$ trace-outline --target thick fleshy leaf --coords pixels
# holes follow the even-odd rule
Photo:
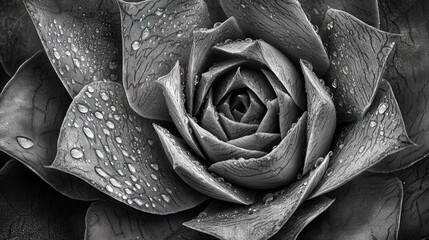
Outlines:
[[[162,216],[152,215],[147,213],[139,212],[112,200],[94,202],[89,208],[86,214],[86,225],[85,240],[91,240],[112,239],[119,240],[142,239],[161,239],[165,240],[170,239],[209,239],[209,237],[196,231],[189,230],[181,224],[191,219],[198,214],[198,208],[193,209],[170,215]]]
[[[387,82],[383,81],[381,83],[373,103],[364,118],[360,121],[349,124],[340,128],[334,141],[332,150],[334,154],[331,159],[329,168],[318,187],[317,187],[313,196],[318,196],[337,188],[349,181],[359,174],[377,163],[387,156],[406,148],[414,145],[408,138],[399,108],[391,88]]]
[[[204,152],[211,161],[216,162],[227,160],[233,158],[251,158],[260,157],[268,154],[265,152],[253,150],[241,148],[225,142],[220,140],[215,136],[206,130],[202,128],[192,118],[188,117],[189,122],[193,132],[196,136],[198,142],[204,151]]]
[[[101,198],[102,194],[81,180],[70,175],[54,170],[45,168],[46,165],[50,165],[55,157],[57,146],[57,141],[61,124],[71,100],[51,66],[44,52],[40,51],[22,65],[4,89],[0,96],[0,149],[24,164],[38,175],[55,189],[65,195],[71,198],[83,200],[93,200]]]
[[[124,84],[131,107],[139,114],[145,117],[166,120],[170,120],[161,89],[154,83],[158,78],[168,73],[177,61],[180,61],[181,65],[185,66],[188,62],[191,47],[193,30],[211,25],[206,4],[203,0],[171,0],[128,2],[119,0],[122,20],[123,48],[123,54],[124,70],[123,74]]]
[[[70,240],[81,239],[84,234],[85,224],[84,225],[85,213],[89,203],[72,200],[60,194],[46,184],[22,166],[17,161],[10,161],[7,165],[3,167],[0,173],[0,239],[33,239],[44,240],[59,239]]]
[[[266,133],[254,133],[254,134],[228,141],[227,143],[231,144],[238,147],[255,150],[268,152],[272,150],[273,147],[279,143],[281,139],[280,134]]]
[[[212,92],[210,91],[207,98],[200,122],[201,123],[201,127],[205,129],[214,135],[218,138],[223,141],[227,141],[229,139],[228,138],[221,125],[219,121],[219,114],[216,110],[213,104],[212,98]]]
[[[294,181],[302,169],[303,157],[303,153],[305,149],[305,140],[307,117],[306,112],[291,130],[291,132],[268,154],[259,158],[253,158],[247,159],[243,156],[237,159],[232,159],[225,161],[215,163],[210,166],[209,170],[223,177],[227,180],[245,187],[260,189],[270,189],[284,186]]]
[[[3,32],[0,36],[0,62],[4,69],[5,69],[9,76],[13,75],[22,63],[35,54],[38,50],[43,49],[36,31],[26,10],[24,5],[21,0],[5,0],[0,2],[0,32]]]
[[[304,174],[311,170],[318,158],[326,155],[330,149],[336,126],[336,113],[334,104],[329,94],[317,76],[312,71],[308,62],[304,60],[300,60],[300,63],[305,80],[306,90],[308,96],[307,100],[308,110],[307,133],[307,145],[303,173]]]
[[[313,63],[318,74],[322,74],[329,68],[329,60],[324,48],[321,40],[313,28],[313,26],[307,18],[298,0],[257,0],[246,2],[239,0],[220,0],[221,5],[227,16],[235,16],[239,24],[248,35],[257,38],[261,38],[283,51],[289,57],[297,63],[300,58],[307,59]],[[293,92],[292,97],[296,102],[297,98]],[[288,85],[287,90],[291,92]],[[304,106],[299,103],[298,106]]]
[[[331,65],[324,79],[330,87],[334,96],[334,102],[336,106],[338,122],[347,122],[361,120],[370,106],[374,98],[385,67],[386,60],[394,45],[394,41],[397,36],[377,29],[367,24],[347,13],[339,10],[329,9],[324,20],[322,36],[327,43]]]
[[[406,169],[393,173],[403,182],[404,192],[404,199],[402,205],[402,209],[399,233],[399,239],[419,239],[425,237],[429,237],[429,170],[429,158],[427,158]]]
[[[322,196],[315,199],[309,200],[304,202],[302,206],[296,211],[279,232],[270,239],[272,240],[296,240],[300,232],[317,217],[325,211],[331,206],[335,199],[330,199],[326,197]]]
[[[256,40],[254,41],[235,42],[219,46],[212,47],[214,48],[212,49],[222,55],[225,55],[229,57],[251,60],[264,65],[269,68],[285,87],[289,94],[295,102],[301,109],[305,109],[305,96],[303,82],[299,73],[291,61],[280,51],[269,44],[261,40]]]
[[[254,92],[249,89],[246,90],[248,96],[250,100],[250,104],[248,108],[245,113],[240,120],[240,122],[247,123],[256,123],[260,122],[263,118],[266,111],[267,110],[265,105],[258,97]]]
[[[121,57],[120,18],[116,0],[95,0],[91,1],[83,0],[70,1],[42,0],[23,0],[36,28],[46,52],[57,74],[72,97],[76,96],[83,87],[92,82],[106,80],[121,81]]]
[[[364,22],[377,28],[380,26],[380,21],[378,7],[378,0],[340,0],[342,1],[334,0],[299,0],[301,4],[303,9],[311,18],[311,22],[319,27],[321,27],[322,22],[325,16],[326,11],[331,8],[341,10],[345,12],[349,13]]]
[[[401,208],[403,193],[402,185],[398,178],[385,175],[368,175],[364,174],[331,194],[337,199],[328,210],[308,226],[298,238],[307,240],[318,239],[330,240],[337,239],[359,240],[364,239],[397,239],[400,222]]]
[[[257,132],[275,133],[279,132],[279,106],[278,99],[273,99],[275,100],[269,101],[267,102],[266,107],[267,105],[267,110],[265,114],[265,115],[261,121],[257,130]]]
[[[175,65],[171,71],[166,75],[160,78],[157,82],[160,85],[164,95],[159,97],[165,97],[165,102],[167,106],[169,114],[179,132],[195,153],[204,158],[204,155],[201,151],[195,139],[193,134],[191,134],[190,128],[188,124],[187,117],[183,95],[183,87],[182,76],[178,60]]]
[[[391,0],[387,1],[383,0],[380,4],[380,8],[382,17],[382,29],[403,34],[392,54],[393,56],[387,64],[387,68],[385,77],[391,84],[399,105],[402,112],[407,131],[412,141],[420,146],[417,148],[410,148],[388,157],[376,166],[375,170],[380,171],[393,171],[405,168],[422,159],[429,154],[429,112],[429,105],[428,101],[429,91],[429,53],[429,32],[427,23],[429,20],[429,2],[424,0],[410,1],[395,1]]]
[[[171,167],[153,128],[150,120],[141,117],[131,109],[127,101],[126,95],[122,85],[114,82],[97,82],[88,85],[74,98],[61,128],[57,155],[51,167],[74,175],[84,180],[113,198],[139,210],[145,212],[164,215],[177,212],[191,208],[204,201],[205,197],[195,191],[185,184],[176,174]]]
[[[193,110],[194,115],[198,113],[198,111],[202,105],[206,96],[206,95],[213,84],[215,82],[223,75],[227,73],[233,69],[247,62],[246,60],[240,59],[230,59],[232,60],[223,61],[218,64],[216,64],[212,67],[206,72],[201,75],[201,79],[198,84],[195,94],[194,103],[194,112]]]
[[[167,156],[177,174],[189,185],[196,190],[210,197],[225,201],[248,205],[253,203],[254,199],[254,192],[248,190],[238,186],[233,186],[229,183],[225,182],[223,178],[217,177],[207,171],[207,167],[205,166],[204,161],[193,154],[182,140],[172,135],[165,129],[159,126],[154,125],[156,131],[160,139]]]
[[[245,136],[255,133],[258,128],[257,124],[244,123],[231,120],[223,115],[224,114],[220,114],[219,118],[219,122],[220,122],[225,132],[230,140],[233,139],[239,138]]]
[[[269,193],[262,198],[258,198],[256,203],[248,207],[227,204],[225,203],[216,203],[210,206],[195,219],[183,224],[192,229],[206,233],[221,239],[228,240],[228,239],[241,240],[252,239],[256,240],[269,238],[282,228],[285,223],[305,200],[320,180],[322,177],[328,165],[329,160],[329,156],[322,160],[316,169],[286,188],[273,194]]]
[[[187,108],[189,113],[192,113],[193,108],[195,88],[198,83],[198,79],[201,75],[203,70],[207,68],[210,63],[214,61],[211,50],[214,45],[220,42],[223,42],[228,39],[233,39],[242,38],[243,34],[239,28],[235,19],[232,17],[219,25],[216,24],[212,29],[201,29],[193,32],[193,39],[188,68],[188,75],[186,81],[186,89]]]

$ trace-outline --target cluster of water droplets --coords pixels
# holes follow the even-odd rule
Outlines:
[[[77,129],[73,131],[80,131],[79,141],[69,145],[70,149],[69,153],[72,159],[79,162],[77,166],[84,164],[89,168],[93,168],[97,178],[92,179],[96,185],[127,203],[138,207],[153,208],[162,207],[171,202],[173,189],[164,188],[162,182],[163,174],[155,156],[152,152],[155,145],[154,139],[147,138],[142,131],[147,127],[141,122],[141,118],[126,105],[126,98],[124,94],[118,94],[121,85],[114,85],[115,89],[100,88],[96,85],[88,85],[69,113],[66,121],[67,127]]]

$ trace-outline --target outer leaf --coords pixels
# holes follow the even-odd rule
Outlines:
[[[399,227],[403,194],[401,183],[397,178],[385,175],[362,175],[343,187],[332,193],[336,200],[329,209],[306,228],[298,239],[312,240],[313,239],[324,239],[328,240],[339,239],[357,240],[366,239],[397,239]]]
[[[425,237],[429,237],[429,193],[429,159],[427,158],[406,169],[393,174],[398,177],[403,182],[404,192],[404,201],[403,199],[401,218],[399,232],[399,239],[419,239]]]
[[[83,200],[92,200],[99,199],[103,195],[76,177],[54,170],[45,168],[46,165],[50,165],[55,157],[57,147],[57,143],[60,127],[70,102],[70,98],[52,68],[44,52],[39,52],[23,64],[7,85],[0,95],[0,149],[24,164],[38,175],[55,189],[68,197]]]
[[[255,62],[262,64],[269,68],[280,81],[286,89],[291,97],[301,109],[305,109],[305,96],[303,84],[301,77],[291,61],[280,51],[272,46],[261,40],[237,42],[220,46],[216,46],[212,49],[222,55],[232,58],[250,59]]]
[[[43,49],[36,31],[22,1],[18,0],[5,0],[0,2],[0,30],[2,33],[0,36],[0,62],[10,77],[13,75],[21,64],[36,53],[38,50]]]
[[[55,191],[15,161],[11,161],[1,170],[0,179],[0,239],[10,239],[25,240],[29,239],[48,240],[55,239],[70,240],[81,239],[84,233],[84,224],[85,212],[88,204],[84,202],[71,200]]]
[[[248,205],[254,202],[254,192],[248,190],[238,186],[233,186],[229,183],[227,183],[221,178],[215,176],[206,170],[208,169],[203,162],[204,161],[193,154],[182,140],[173,136],[165,129],[159,126],[154,125],[156,131],[160,139],[165,152],[176,172],[184,181],[196,190],[210,197],[225,201]]]
[[[227,16],[235,16],[240,26],[244,29],[245,33],[257,38],[261,38],[281,50],[296,63],[302,58],[309,60],[315,65],[315,70],[318,74],[322,74],[329,68],[329,60],[321,41],[305,14],[298,0],[255,0],[248,2],[237,0],[220,0],[221,5]],[[295,96],[292,97],[296,100]]]
[[[184,223],[185,226],[211,235],[221,239],[230,239],[239,240],[252,239],[256,240],[269,238],[279,231],[285,223],[305,200],[321,178],[327,167],[329,159],[329,154],[320,164],[316,169],[286,188],[274,194],[269,193],[250,207],[224,204],[220,203],[210,206],[195,219]]]
[[[299,0],[304,10],[311,18],[311,22],[319,27],[322,27],[322,22],[325,16],[326,11],[331,8],[341,10],[350,14],[370,25],[371,25],[379,29],[380,23],[378,4],[378,0],[340,0],[342,1],[334,0]]]
[[[192,113],[193,109],[195,88],[198,83],[198,78],[201,77],[202,71],[214,60],[212,54],[211,49],[216,43],[223,42],[228,39],[233,39],[242,38],[243,34],[238,26],[235,18],[231,17],[224,22],[217,26],[217,25],[210,29],[201,29],[193,32],[193,39],[189,62],[189,66],[188,75],[186,81],[186,90],[187,108],[189,113]]]
[[[407,135],[400,111],[390,86],[387,82],[383,81],[380,86],[373,103],[365,116],[362,120],[345,126],[339,130],[339,133],[334,142],[332,150],[334,154],[331,159],[329,168],[312,197],[318,196],[337,188],[380,161],[388,155],[399,151],[407,147],[413,146]]]
[[[394,41],[397,35],[381,31],[366,24],[360,20],[345,12],[339,10],[329,9],[324,20],[322,36],[328,44],[328,52],[331,63],[331,67],[324,78],[330,86],[334,97],[334,102],[336,106],[338,118],[339,122],[348,122],[362,119],[374,99],[385,65],[388,56],[394,45]]]
[[[192,40],[192,34],[194,30],[203,27],[208,27],[210,23],[207,6],[203,0],[172,0],[129,2],[119,0],[122,18],[123,52],[124,70],[123,74],[124,84],[131,107],[139,114],[145,117],[166,120],[170,120],[162,94],[161,89],[154,83],[158,78],[168,73],[178,60],[183,66],[188,62]]]
[[[86,181],[106,194],[139,210],[145,212],[164,215],[192,208],[206,199],[187,186],[176,174],[170,166],[150,121],[141,117],[132,110],[128,104],[123,86],[113,82],[97,82],[86,86],[74,99],[61,128],[58,146],[58,152],[52,167],[65,172],[70,173]]]
[[[336,126],[336,113],[334,104],[329,94],[317,76],[312,72],[311,67],[308,62],[301,60],[300,63],[305,79],[306,87],[306,91],[308,96],[307,100],[308,110],[307,133],[307,146],[306,150],[303,174],[306,174],[314,165],[318,158],[326,155],[330,149]]]
[[[210,237],[195,231],[189,230],[182,226],[182,223],[191,219],[197,215],[198,208],[166,216],[158,216],[136,211],[130,208],[120,204],[112,200],[94,202],[89,208],[86,214],[86,225],[85,240],[98,240],[102,239],[106,240],[111,239],[119,240],[142,239],[161,239],[165,240],[170,239],[211,239]]]
[[[302,154],[305,148],[305,136],[306,130],[307,114],[305,113],[291,130],[291,132],[267,155],[257,158],[256,157],[247,159],[243,156],[237,159],[233,159],[212,164],[209,168],[210,171],[215,173],[234,183],[251,188],[264,189],[270,189],[284,186],[291,183],[302,169]]]
[[[46,0],[23,0],[36,28],[46,52],[57,74],[72,97],[76,96],[83,87],[92,82],[104,80],[121,81],[120,75],[122,68],[120,65],[121,60],[120,39],[120,21],[118,8],[115,0],[94,0],[90,1],[84,0],[66,1]]]
[[[393,56],[388,63],[385,77],[391,83],[403,115],[406,128],[410,136],[411,140],[418,144],[419,148],[411,148],[386,158],[380,164],[376,166],[375,170],[380,171],[392,171],[406,168],[429,154],[429,106],[428,102],[429,88],[429,53],[429,32],[428,28],[429,14],[429,2],[423,0],[413,1],[386,1],[382,0],[380,5],[382,20],[382,28],[388,31],[402,33],[403,35],[398,43],[398,47],[394,49]]]
[[[318,198],[306,201],[303,204],[292,216],[286,223],[281,230],[274,235],[270,240],[295,240],[298,236],[301,231],[317,217],[320,215],[330,207],[334,201],[334,199],[330,199],[322,196]]]

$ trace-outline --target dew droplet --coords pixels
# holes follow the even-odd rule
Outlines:
[[[108,94],[105,92],[101,92],[100,95],[102,100],[107,101],[109,98]]]
[[[134,41],[131,46],[133,50],[137,50],[141,47],[141,43],[138,41]]]
[[[263,200],[265,206],[266,204],[266,206],[270,204],[271,204],[271,203],[274,199],[274,194],[270,193],[268,193],[264,195]]]
[[[94,168],[97,174],[104,178],[108,178],[109,176],[104,170],[98,167],[96,167]]]
[[[113,122],[109,121],[106,121],[106,126],[111,129],[115,129],[113,128],[115,127]]]
[[[149,27],[148,29],[147,27],[143,30],[142,35],[142,39],[145,40],[149,37],[150,33]]]
[[[85,126],[84,125],[83,130],[84,134],[89,138],[93,139],[94,138],[94,134],[91,129]]]
[[[370,127],[376,127],[377,123],[376,121],[372,120],[370,122]]]
[[[361,146],[358,151],[360,152],[358,153],[361,153],[365,150],[365,146]]]
[[[158,179],[156,175],[152,173],[151,175],[150,175],[153,180],[157,180]]]
[[[83,153],[81,149],[77,148],[72,148],[70,151],[71,156],[76,159],[79,159],[83,157]]]
[[[160,170],[159,169],[159,165],[154,163],[150,164],[150,167],[156,171]]]
[[[169,203],[170,201],[170,197],[164,194],[161,194],[162,199],[166,202]]]
[[[60,59],[60,54],[56,51],[55,50],[53,54],[56,59]]]
[[[113,192],[113,188],[109,185],[106,185],[105,187],[106,191],[111,192]]]
[[[127,166],[130,172],[132,173],[136,173],[136,169],[132,164],[128,164]]]
[[[380,114],[385,114],[383,113],[387,110],[388,106],[387,103],[384,102],[380,104],[378,108],[379,115]]]
[[[97,156],[102,159],[104,158],[104,153],[97,149],[95,151]]]
[[[84,114],[88,112],[89,111],[88,107],[82,104],[78,103],[77,105],[78,111]]]
[[[119,188],[123,186],[122,185],[116,178],[110,178],[109,181],[112,185]]]
[[[34,143],[32,140],[26,137],[25,137],[20,136],[16,137],[16,139],[18,143],[21,147],[25,149],[29,149],[29,148],[33,147]]]

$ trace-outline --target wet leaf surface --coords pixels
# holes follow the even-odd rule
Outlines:
[[[137,211],[112,200],[94,202],[89,208],[86,215],[86,225],[85,240],[113,239],[118,240],[141,239],[161,239],[165,240],[182,239],[186,240],[199,239],[212,239],[210,236],[188,229],[181,224],[195,217],[201,208],[197,208],[170,215],[164,216],[154,215]]]
[[[232,159],[215,163],[210,166],[209,170],[230,181],[246,187],[260,189],[271,189],[277,187],[282,187],[290,183],[296,179],[297,174],[301,172],[303,163],[303,154],[305,147],[305,140],[307,117],[306,112],[291,130],[289,134],[267,155],[260,157],[247,158],[243,156],[237,156],[236,159]]]
[[[306,201],[303,203],[286,223],[281,230],[274,235],[270,240],[296,240],[300,232],[317,217],[329,208],[335,200],[323,196],[321,197]]]
[[[186,145],[184,141],[172,135],[165,129],[159,126],[155,125],[155,129],[160,139],[167,156],[177,174],[189,185],[196,190],[210,197],[225,201],[248,205],[254,202],[255,192],[228,183],[222,178],[210,173],[207,169],[205,161],[196,156]]]
[[[329,60],[324,48],[321,40],[315,31],[312,25],[307,18],[300,4],[297,0],[289,0],[285,1],[277,0],[256,0],[247,2],[238,0],[220,0],[220,3],[227,16],[234,16],[245,32],[246,36],[263,39],[276,47],[283,52],[296,63],[302,58],[307,60],[313,63],[318,74],[323,74],[329,68]]]
[[[397,152],[408,147],[413,146],[407,135],[400,111],[390,86],[387,82],[383,81],[381,83],[373,103],[362,120],[346,125],[338,129],[338,133],[334,140],[332,150],[334,154],[331,159],[329,167],[323,179],[322,179],[313,196],[318,196],[337,188],[350,180],[359,174],[377,163],[390,154]]]
[[[429,19],[429,2],[423,0],[413,1],[384,1],[380,1],[381,23],[382,29],[387,31],[404,34],[397,42],[397,47],[392,51],[392,56],[388,62],[385,77],[391,84],[404,118],[406,128],[412,141],[416,143],[418,147],[405,150],[388,157],[375,167],[374,170],[379,171],[394,171],[399,169],[403,169],[422,159],[429,154],[429,105],[428,101],[429,89],[429,68],[427,67],[429,64],[429,27],[428,23]]]
[[[36,239],[41,240],[60,239],[69,240],[82,239],[85,228],[84,220],[88,203],[72,200],[62,195],[51,188],[16,161],[10,161],[0,172],[0,239],[14,239],[21,240]]]
[[[216,202],[209,205],[207,209],[200,213],[198,217],[190,221],[184,223],[184,225],[192,229],[203,232],[224,240],[231,239],[237,240],[254,239],[256,240],[269,238],[279,231],[296,210],[305,200],[317,184],[323,175],[327,167],[330,155],[328,155],[314,170],[289,186],[275,193],[268,193],[263,196],[259,196],[254,204],[250,206],[244,206],[234,205],[222,202]]]
[[[209,17],[207,6],[203,0],[168,0],[154,1],[126,2],[120,0],[119,3],[121,9],[123,42],[124,66],[124,70],[123,74],[124,84],[131,107],[139,114],[145,117],[163,120],[170,120],[161,89],[154,83],[158,78],[163,76],[169,72],[178,60],[182,66],[187,66],[191,48],[193,31],[203,27],[209,27],[211,24]]]
[[[308,227],[303,230],[298,239],[312,240],[313,239],[348,239],[352,240],[371,239],[396,239],[400,224],[401,206],[403,195],[403,190],[400,182],[398,178],[386,175],[372,175],[365,174],[356,178],[346,185],[333,192],[330,196],[336,199],[330,208],[313,221]]]
[[[216,60],[211,50],[214,45],[218,43],[222,43],[228,39],[234,39],[241,38],[244,36],[239,27],[235,18],[231,17],[222,23],[216,25],[210,29],[201,29],[193,32],[193,39],[188,68],[188,75],[186,81],[186,85],[185,92],[186,90],[187,108],[189,113],[192,113],[193,109],[195,89],[198,83],[198,80],[203,72],[203,70],[207,70],[208,65],[209,65]]]
[[[205,197],[193,190],[182,181],[173,170],[163,150],[150,120],[141,117],[130,108],[122,85],[114,82],[97,82],[86,86],[76,97],[69,108],[61,129],[58,147],[58,152],[52,167],[77,176],[111,197],[141,211],[151,213],[164,215],[182,211],[193,207],[204,201]]]
[[[36,28],[46,52],[57,74],[72,97],[76,96],[83,87],[92,82],[106,80],[116,81],[120,82],[122,69],[121,62],[121,56],[120,19],[118,7],[115,0],[96,0],[92,1],[80,0],[73,1],[39,0],[23,0]]]
[[[370,25],[379,28],[380,24],[379,12],[378,5],[378,0],[340,0],[342,1],[334,0],[299,0],[304,10],[310,17],[312,23],[319,27],[318,28],[322,27],[322,22],[325,16],[326,11],[330,8],[335,9],[341,10],[350,14]]]
[[[328,152],[335,132],[336,124],[336,112],[335,107],[330,95],[321,81],[312,71],[308,62],[301,60],[300,63],[305,80],[306,90],[308,96],[307,100],[308,110],[307,133],[307,146],[306,150],[303,174],[306,174],[314,165],[318,158],[325,156]]]
[[[21,0],[5,0],[0,2],[0,30],[2,33],[0,36],[0,62],[4,69],[5,69],[9,76],[13,75],[22,63],[35,54],[38,50],[43,49],[34,26]],[[2,84],[0,80],[0,90]]]
[[[338,10],[331,9],[327,11],[321,34],[328,47],[327,48],[331,63],[330,67],[324,79],[330,87],[333,94],[337,112],[337,117],[339,122],[350,122],[362,119],[372,102],[376,93],[388,57],[398,36],[393,34],[382,31],[366,24],[348,13]]]
[[[429,193],[429,159],[427,158],[404,170],[393,173],[403,182],[404,194],[399,232],[399,239],[419,239],[425,237],[429,237]]]
[[[60,127],[71,99],[53,70],[44,52],[41,51],[24,63],[4,89],[0,96],[0,149],[24,164],[28,167],[59,192],[69,197],[82,200],[93,200],[103,198],[102,194],[81,180],[70,175],[51,169],[44,168],[45,166],[50,165],[55,157],[57,147],[57,143]]]

